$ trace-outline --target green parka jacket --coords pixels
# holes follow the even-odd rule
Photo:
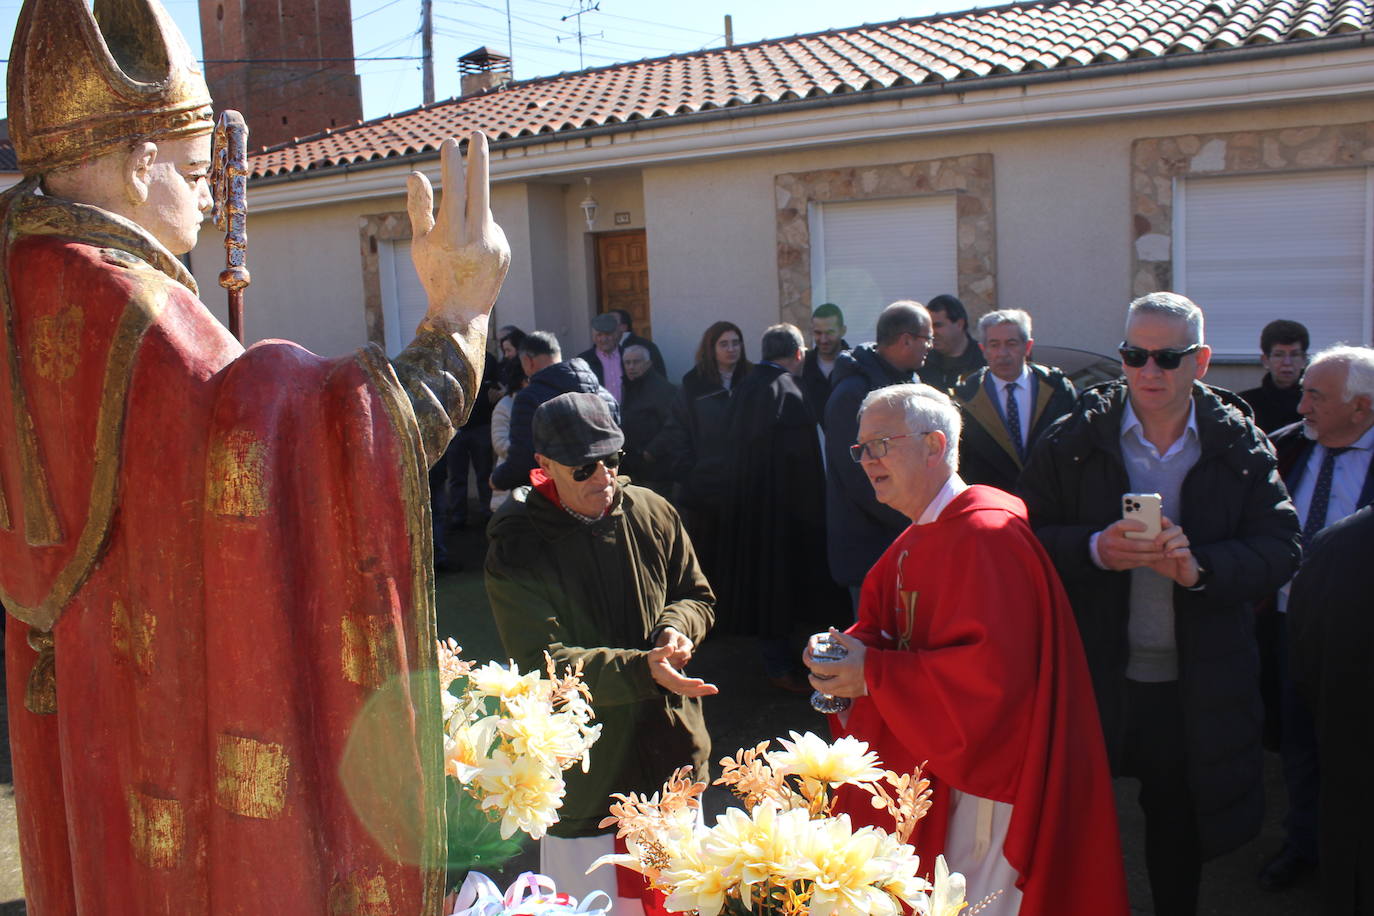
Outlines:
[[[505,651],[524,670],[542,670],[545,650],[560,666],[580,661],[603,735],[592,749],[589,774],[576,767],[566,772],[567,798],[551,835],[569,837],[599,834],[598,822],[607,815],[611,792],[655,793],[675,768],[691,764],[704,778],[711,747],[699,699],[673,695],[658,686],[649,673],[647,656],[657,631],[670,625],[699,645],[714,622],[714,597],[676,511],[662,497],[623,478],[611,512],[591,525],[574,518],[531,487],[518,488],[490,522],[485,584]]]

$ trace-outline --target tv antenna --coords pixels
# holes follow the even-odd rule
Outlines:
[[[604,37],[604,31],[593,34],[587,34],[583,32],[581,16],[594,11],[599,11],[599,0],[579,0],[579,9],[575,12],[562,16],[559,21],[565,22],[571,19],[575,20],[577,27],[576,40],[578,44],[579,62],[579,69],[585,69],[583,57],[583,46],[585,38],[593,38]],[[572,36],[560,37],[556,38],[560,43],[565,40],[572,40]]]

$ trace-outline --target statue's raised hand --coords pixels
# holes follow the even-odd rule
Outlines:
[[[486,318],[494,304],[510,263],[510,250],[503,232],[493,219],[489,206],[489,157],[487,137],[478,130],[470,136],[466,171],[456,139],[446,139],[441,147],[442,202],[436,219],[433,189],[425,175],[413,171],[408,178],[408,210],[412,227],[412,259],[429,301],[426,321],[439,330],[462,332],[472,330],[485,331]]]

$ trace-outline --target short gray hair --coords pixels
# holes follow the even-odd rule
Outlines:
[[[761,343],[761,359],[768,361],[791,358],[800,350],[805,349],[805,342],[800,330],[796,326],[789,323],[783,323],[768,327],[764,332]]]
[[[632,344],[625,347],[622,352],[622,356],[628,356],[633,351],[640,354],[641,358],[647,361],[651,361],[651,355],[648,349],[644,346],[640,344]]]
[[[1182,321],[1187,328],[1190,345],[1204,343],[1204,320],[1202,310],[1187,297],[1171,292],[1155,292],[1141,297],[1130,303],[1126,323],[1127,327],[1137,314],[1144,313],[1160,315]]]
[[[860,404],[859,419],[870,407],[877,406],[903,411],[907,427],[913,432],[938,430],[944,434],[947,444],[944,459],[951,472],[957,470],[962,415],[949,397],[934,387],[918,383],[887,386],[873,391]]]
[[[981,341],[986,342],[986,332],[993,327],[1000,324],[1012,324],[1016,326],[1023,340],[1028,341],[1032,338],[1032,324],[1031,317],[1028,312],[1018,309],[1004,309],[987,312],[978,322],[979,337]]]
[[[1308,367],[1309,371],[1321,364],[1329,362],[1343,365],[1348,369],[1343,394],[1343,401],[1347,403],[1356,397],[1367,396],[1374,404],[1374,348],[1345,345],[1337,345],[1322,350],[1313,356]]]

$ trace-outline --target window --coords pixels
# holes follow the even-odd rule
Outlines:
[[[379,275],[382,297],[386,353],[393,358],[413,340],[415,331],[428,310],[428,300],[412,261],[410,240],[398,240],[379,244]]]
[[[1312,172],[1179,179],[1175,185],[1173,254],[1176,288],[1199,304],[1206,314],[1206,338],[1218,356],[1254,359],[1262,326],[1280,317],[1298,320],[1308,327],[1314,350],[1337,343],[1367,344],[1371,338],[1371,255],[1374,250],[1374,169],[1334,169]]]
[[[839,202],[811,202],[809,213],[813,307],[829,301],[843,308],[851,344],[874,339],[877,316],[886,305],[898,299],[913,299],[924,302],[940,293],[958,293],[956,198],[953,193],[928,196]]]

